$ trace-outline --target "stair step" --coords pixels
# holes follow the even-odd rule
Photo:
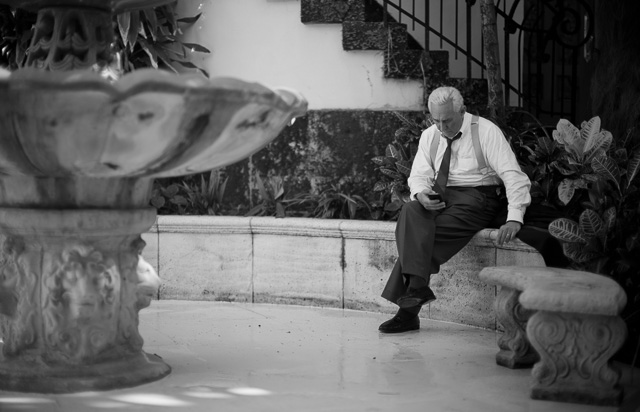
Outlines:
[[[395,23],[390,23],[387,25],[381,22],[360,22],[351,21],[343,23],[343,49],[348,51],[357,50],[386,50],[390,47],[396,50],[403,50],[407,48],[407,32],[405,24]]]
[[[301,0],[301,22],[307,24],[319,24],[342,23],[348,21],[365,21],[365,0]]]
[[[401,79],[421,79],[425,76],[437,83],[443,84],[448,77],[448,51],[434,51],[426,52],[423,50],[392,50],[385,51],[384,57],[384,73],[386,78]]]

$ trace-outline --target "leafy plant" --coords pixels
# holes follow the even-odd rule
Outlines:
[[[556,219],[549,226],[550,233],[562,242],[564,254],[571,260],[574,268],[608,276],[616,280],[624,289],[628,299],[626,308],[622,315],[627,323],[630,338],[626,347],[621,350],[623,361],[635,364],[635,357],[640,346],[639,334],[640,300],[640,226],[640,192],[638,188],[638,175],[640,171],[640,150],[629,137],[616,146],[608,132],[601,131],[598,117],[583,123],[579,131],[568,122],[562,120],[554,137],[567,152],[566,160],[571,172],[558,188],[560,199],[567,203],[580,193],[585,200],[580,202],[581,209],[577,217]]]
[[[380,178],[375,184],[373,190],[379,193],[379,198],[371,204],[378,211],[374,213],[374,218],[380,218],[387,215],[392,219],[396,218],[403,204],[409,200],[409,189],[407,181],[411,171],[411,166],[417,152],[419,140],[423,130],[431,125],[431,119],[427,118],[418,123],[396,112],[395,114],[401,121],[403,125],[395,133],[393,142],[387,145],[384,156],[375,156],[372,160],[381,174]]]
[[[532,185],[530,191],[532,198],[532,202],[541,203],[547,206],[565,209],[564,205],[559,200],[557,194],[557,188],[560,182],[564,179],[564,175],[554,166],[563,155],[563,150],[553,138],[551,133],[555,129],[544,125],[534,116],[530,113],[522,110],[510,110],[505,118],[492,118],[491,120],[499,126],[507,138],[524,173],[528,175]]]
[[[186,180],[182,182],[182,187],[186,193],[187,207],[190,214],[203,215],[221,215],[223,208],[223,201],[228,179],[220,169],[216,169],[211,171],[206,179],[204,173],[199,175],[201,182],[195,184],[191,184]]]
[[[255,175],[256,187],[257,185],[260,203],[247,212],[246,216],[274,216],[278,218],[285,218],[284,194],[285,195],[283,179],[279,176],[270,176],[263,179],[258,172]]]
[[[640,150],[636,147],[629,155],[629,150],[624,147],[611,150],[612,137],[610,133],[600,129],[600,119],[595,117],[588,122],[583,122],[581,131],[565,120],[560,121],[553,137],[565,148],[567,155],[567,177],[558,187],[559,198],[567,205],[578,191],[585,191],[588,199],[581,202],[582,210],[576,219],[563,218],[552,222],[549,228],[551,234],[562,241],[565,255],[577,264],[587,270],[612,276],[633,266],[640,267],[640,259],[631,257],[638,251],[638,201],[640,197],[635,180],[640,170]]]
[[[182,42],[179,37],[182,33],[179,24],[193,24],[200,18],[201,14],[191,17],[177,18],[175,11],[175,2],[154,8],[122,13],[115,17],[117,26],[116,51],[122,58],[122,67],[125,73],[143,67],[161,68],[177,72],[175,64],[191,69],[196,69],[208,77],[208,73],[190,61],[190,52],[210,53],[207,48],[199,44]]]
[[[176,1],[162,6],[118,14],[114,18],[114,38],[113,51],[116,61],[109,67],[103,68],[111,78],[117,78],[122,74],[141,68],[150,67],[178,72],[175,65],[197,70],[208,77],[208,72],[192,63],[190,57],[191,52],[210,53],[207,48],[199,44],[182,42],[179,37],[182,33],[180,26],[192,24],[198,20],[200,16],[177,18],[175,11]],[[0,65],[14,70],[24,65],[36,22],[36,14],[5,6],[0,6]]]
[[[171,183],[165,187],[161,182],[156,180],[153,185],[152,193],[150,203],[157,209],[159,214],[171,215],[176,214],[181,215],[186,213],[186,209],[188,205],[188,201],[184,195],[182,185],[175,183]]]
[[[334,185],[330,188],[325,190],[317,196],[317,206],[314,212],[314,217],[325,218],[348,219],[356,219],[362,216],[361,212],[367,210],[370,214],[371,210],[369,205],[363,197],[359,195],[342,193],[339,187]]]

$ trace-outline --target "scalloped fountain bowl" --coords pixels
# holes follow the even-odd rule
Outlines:
[[[175,176],[205,171],[239,161],[265,146],[294,118],[306,112],[306,101],[294,91],[283,89],[272,90],[259,84],[228,78],[206,79],[194,76],[178,76],[151,69],[135,71],[112,84],[94,72],[44,72],[25,68],[16,72],[0,83],[0,126],[3,132],[0,138],[0,172],[5,174],[51,177],[77,176],[98,178]]]

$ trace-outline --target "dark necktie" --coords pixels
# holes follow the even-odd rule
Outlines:
[[[450,139],[443,136],[447,143],[447,147],[444,153],[438,173],[433,188],[434,191],[442,196],[444,196],[445,191],[448,178],[451,158],[451,146],[452,142],[460,138],[463,132],[458,132],[454,137]]]

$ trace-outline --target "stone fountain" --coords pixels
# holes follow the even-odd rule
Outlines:
[[[230,164],[250,155],[271,141],[293,118],[306,112],[306,101],[294,91],[266,87],[229,78],[206,79],[194,76],[179,76],[155,70],[138,70],[111,83],[89,68],[109,65],[113,14],[163,4],[169,0],[0,0],[0,4],[37,11],[38,17],[26,67],[18,70],[0,81],[0,329],[3,341],[0,362],[0,390],[57,393],[129,387],[159,379],[171,372],[169,366],[158,356],[145,353],[138,329],[138,314],[157,292],[160,283],[155,271],[138,256],[145,245],[140,236],[155,223],[156,209],[148,207],[153,178],[197,173]]]

